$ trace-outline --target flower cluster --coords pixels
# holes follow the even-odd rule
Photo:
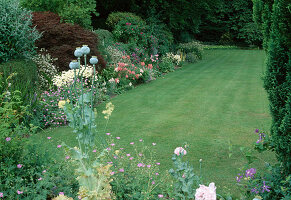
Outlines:
[[[39,87],[43,89],[47,89],[48,88],[50,84],[49,81],[57,74],[57,70],[54,64],[53,63],[57,60],[56,58],[52,58],[50,54],[46,50],[42,48],[41,50],[40,48],[40,53],[31,58],[33,62],[34,61],[37,65],[38,69]]]
[[[166,53],[166,58],[172,61],[174,64],[179,65],[181,61],[181,56],[177,54],[176,55],[170,52],[171,53]]]
[[[195,200],[216,200],[216,188],[214,183],[210,183],[208,187],[204,185],[199,185],[201,186],[197,189],[196,190],[195,196]]]
[[[53,80],[52,80],[54,85],[55,85],[58,87],[70,86],[74,82],[75,72],[80,79],[84,80],[85,85],[87,85],[89,84],[89,80],[92,79],[93,73],[93,67],[91,66],[84,67],[81,64],[80,69],[73,70],[63,71],[61,75],[58,75],[54,76]],[[96,74],[95,76],[95,80],[97,80]],[[86,80],[88,81],[85,81]]]
[[[244,174],[238,174],[238,176],[236,178],[237,183],[241,184],[241,186],[244,179],[246,181],[246,185],[248,185],[249,190],[253,193],[257,194],[261,193],[261,194],[265,192],[270,192],[270,186],[266,185],[266,181],[265,180],[260,178],[258,174],[257,176],[257,172],[255,168],[249,168],[251,169],[247,169]]]

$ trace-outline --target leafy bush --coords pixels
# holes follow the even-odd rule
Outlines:
[[[157,39],[156,40],[157,45],[153,46],[159,51],[155,53],[154,51],[150,52],[154,54],[159,53],[160,55],[164,55],[171,50],[173,45],[174,39],[173,35],[169,28],[168,28],[166,24],[165,24],[160,20],[159,20],[158,16],[153,13],[153,15],[151,15],[151,17],[146,20],[148,26],[147,27],[147,33],[152,36]]]
[[[106,21],[107,26],[111,29],[109,30],[113,30],[118,23],[122,20],[126,20],[130,19],[137,23],[145,24],[145,21],[140,17],[133,13],[125,12],[112,12],[108,17]],[[129,21],[128,21],[129,23],[131,22]]]
[[[110,31],[103,29],[96,29],[98,30],[94,30],[94,31],[97,35],[100,42],[101,44],[102,42],[102,45],[106,47],[110,44],[113,44],[114,42],[113,35]]]
[[[34,56],[31,58],[33,62],[35,62],[37,66],[38,76],[39,83],[38,87],[43,90],[45,90],[49,88],[52,84],[52,78],[57,74],[57,70],[53,63],[53,62],[57,60],[57,59],[51,57],[49,53],[44,49],[41,49],[38,54]]]
[[[34,12],[33,15],[33,24],[37,26],[37,28],[40,32],[44,32],[43,35],[37,43],[36,45],[40,48],[45,48],[52,57],[58,59],[55,63],[58,71],[65,71],[69,69],[68,64],[72,60],[74,59],[73,53],[76,47],[88,44],[91,50],[89,55],[97,55],[99,61],[98,66],[98,71],[100,71],[106,67],[106,63],[102,56],[98,50],[98,39],[95,33],[84,29],[78,25],[74,25],[65,23],[60,23],[60,17],[56,14],[49,12]]]
[[[92,28],[91,25],[91,13],[98,17],[98,13],[95,10],[96,6],[96,2],[93,0],[84,0],[80,1],[70,0],[21,0],[21,5],[24,7],[29,9],[33,11],[50,11],[56,13],[58,13],[61,17],[63,21],[75,24],[77,24],[83,27],[88,29]]]
[[[198,58],[198,59],[202,59],[203,47],[203,46],[200,42],[196,41],[191,41],[193,42],[179,44],[177,48],[184,53],[186,53],[188,55],[188,53],[192,53],[189,55],[192,58],[188,60],[194,60],[197,58],[194,59],[194,55]],[[192,56],[191,54],[192,54],[193,54]]]
[[[199,58],[196,54],[191,52],[192,53],[187,53],[186,56],[186,58],[185,58],[187,62],[194,63],[198,61],[199,59]]]
[[[31,12],[27,11],[27,10],[20,7],[18,0],[0,0],[0,59],[0,63],[5,62],[12,59],[22,57],[26,57],[34,53],[35,53],[35,46],[34,44],[36,40],[40,38],[40,34],[36,30],[35,28],[32,28],[32,21]]]
[[[11,138],[11,141],[6,141],[6,148],[8,148],[14,156],[13,158],[5,156],[4,160],[1,161],[0,172],[0,191],[3,191],[3,197],[8,200],[14,200],[17,196],[22,199],[50,199],[62,192],[71,196],[76,196],[77,194],[78,184],[70,167],[67,163],[69,161],[56,161],[55,157],[49,152],[42,150],[34,144],[30,144],[29,146],[25,146],[25,151],[22,144],[28,141],[24,139]],[[12,143],[18,143],[16,144],[23,148],[12,148]]]
[[[159,68],[158,68],[160,72],[165,73],[169,72],[174,71],[175,67],[175,65],[172,61],[172,60],[165,56],[163,58],[162,56],[161,62],[159,64]]]

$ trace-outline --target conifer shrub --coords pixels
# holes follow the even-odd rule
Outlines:
[[[275,0],[273,5],[272,24],[269,38],[266,38],[268,42],[267,57],[267,69],[265,79],[265,89],[267,90],[270,103],[270,109],[272,116],[272,123],[271,132],[273,144],[273,147],[277,155],[278,161],[283,165],[283,174],[287,176],[291,171],[291,125],[290,121],[291,115],[291,77],[290,73],[291,69],[291,51],[290,47],[291,43],[291,38],[290,34],[291,30],[291,22],[290,11],[288,8],[288,3],[290,5],[290,1],[286,0]]]
[[[50,55],[54,58],[58,58],[55,62],[58,71],[64,71],[69,69],[68,64],[72,60],[76,58],[73,55],[75,47],[80,47],[85,44],[89,46],[91,50],[89,57],[96,55],[99,61],[98,64],[98,70],[100,71],[106,67],[106,62],[98,50],[98,38],[96,34],[92,32],[85,29],[78,25],[74,25],[67,23],[61,23],[60,18],[57,14],[50,12],[33,12],[33,24],[39,32],[42,32],[42,36],[36,44],[37,47],[41,48],[45,48]]]

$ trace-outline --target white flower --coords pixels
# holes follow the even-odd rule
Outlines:
[[[130,81],[129,86],[132,86],[132,83]]]
[[[115,82],[114,78],[112,78],[108,81],[111,83]]]
[[[140,73],[143,73],[144,72],[141,68],[140,71]]]

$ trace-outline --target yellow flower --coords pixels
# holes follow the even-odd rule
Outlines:
[[[66,101],[64,100],[59,101],[58,103],[58,107],[62,109],[63,109],[65,104],[71,102],[67,99]]]
[[[117,151],[116,149],[115,154],[118,155],[120,151],[118,149]]]
[[[112,111],[113,113],[114,107],[114,105],[110,102],[106,104],[106,110],[103,110],[102,112],[105,116],[104,117],[105,119],[109,119],[109,116],[110,118]]]

